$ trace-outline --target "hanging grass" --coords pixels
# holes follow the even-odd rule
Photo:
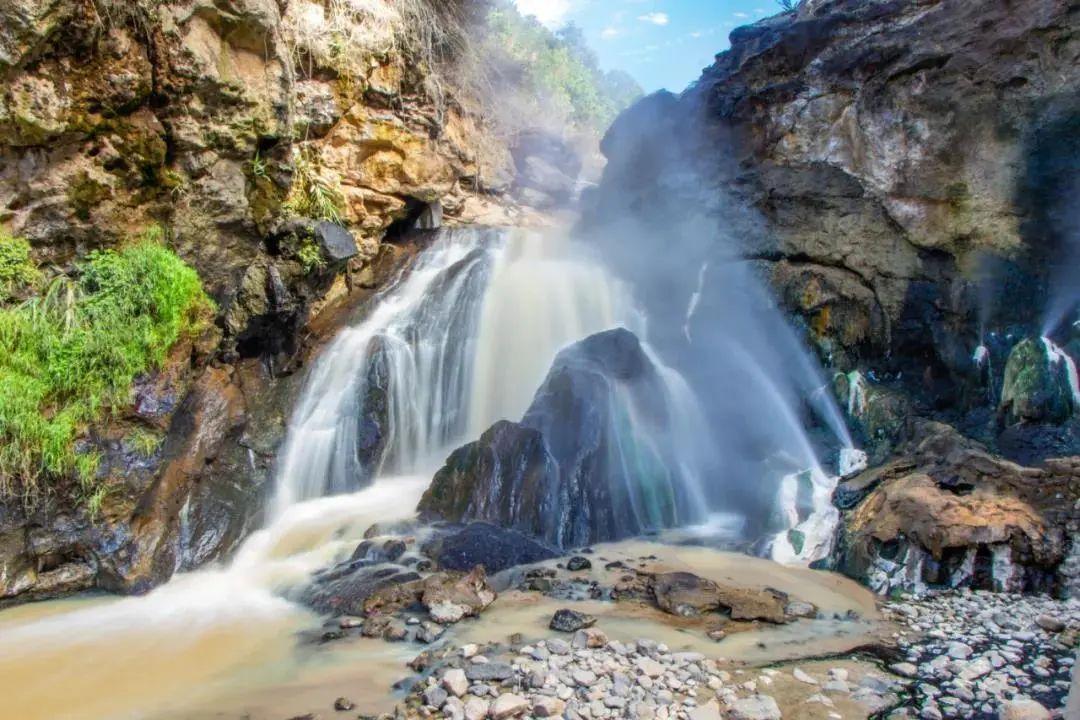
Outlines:
[[[92,505],[100,502],[101,488],[97,480],[98,456],[92,451],[77,448],[75,443],[87,425],[103,419],[108,411],[128,405],[135,377],[163,363],[169,350],[184,334],[198,332],[212,319],[213,305],[202,289],[198,274],[158,241],[160,231],[126,248],[94,252],[79,266],[78,279],[56,278],[43,294],[13,307],[0,307],[0,498],[21,495],[29,500],[52,489],[48,483],[74,477],[78,480],[78,495]]]

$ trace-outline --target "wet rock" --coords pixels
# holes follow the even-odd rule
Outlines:
[[[1049,345],[1041,339],[1025,339],[1018,343],[1012,350],[1005,368],[999,411],[1010,424],[1022,422],[1037,423],[1042,422],[1059,423],[1068,419],[1073,413],[1071,388],[1066,364],[1051,357]]]
[[[530,707],[528,701],[518,695],[508,693],[500,696],[491,704],[489,713],[493,720],[502,720],[520,715],[526,712]]]
[[[438,640],[445,632],[445,627],[434,622],[426,621],[421,623],[416,633],[416,637],[419,642],[428,643],[432,643]]]
[[[483,566],[488,573],[497,573],[514,566],[538,563],[558,556],[558,551],[522,533],[478,521],[458,530],[452,530],[445,534],[439,533],[436,538],[424,545],[424,553],[435,559],[441,569],[467,571],[477,566]]]
[[[567,562],[567,569],[572,572],[576,572],[591,569],[593,565],[589,559],[582,556],[573,556]]]
[[[419,506],[422,516],[458,520],[485,520],[539,537],[560,548],[632,536],[651,529],[674,526],[680,518],[694,515],[677,469],[660,479],[660,486],[611,485],[620,474],[607,466],[625,452],[656,467],[680,469],[684,464],[667,455],[678,443],[657,440],[671,429],[669,400],[660,375],[634,335],[622,328],[591,336],[561,351],[521,423],[497,422],[477,441],[456,450],[435,477]],[[618,424],[631,405],[632,415],[652,442],[627,447],[628,437]],[[660,516],[643,518],[636,508],[657,506],[651,499],[659,492],[666,499]]]
[[[340,697],[335,700],[334,705],[334,710],[341,712],[351,711],[355,708],[355,704],[350,700],[344,697]]]
[[[787,595],[771,589],[759,589],[720,585],[691,573],[676,572],[656,575],[651,579],[651,586],[657,605],[667,612],[678,615],[691,616],[726,609],[730,612],[730,617],[735,620],[761,620],[781,624],[789,621],[785,611],[788,601]]]
[[[739,699],[729,705],[728,711],[729,717],[733,720],[782,720],[781,712],[774,698],[766,695],[757,695]]]
[[[794,601],[788,603],[785,609],[785,613],[791,617],[804,618],[814,618],[817,614],[817,608],[811,603],[800,601]]]
[[[564,608],[555,612],[549,624],[550,628],[557,631],[570,633],[575,632],[584,628],[590,627],[596,623],[596,618],[590,615],[569,609]]]
[[[1077,521],[1074,510],[1052,500],[1059,493],[1066,497],[1074,470],[1071,463],[1047,463],[1041,468],[1025,468],[990,454],[985,447],[941,423],[916,422],[912,441],[902,450],[902,455],[885,466],[867,472],[850,482],[867,484],[862,501],[844,516],[837,568],[884,594],[896,589],[919,592],[923,587],[969,585],[1014,592],[1045,589],[1046,578],[1066,559],[1063,538],[1069,524]]]

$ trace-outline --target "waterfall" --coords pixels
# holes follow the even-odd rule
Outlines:
[[[1044,336],[1041,340],[1047,352],[1048,361],[1052,370],[1063,366],[1071,393],[1071,400],[1074,413],[1080,413],[1080,379],[1075,361],[1049,338]]]
[[[369,315],[362,322],[341,332],[318,358],[290,420],[288,436],[280,454],[272,516],[278,516],[297,502],[354,491],[382,474],[431,473],[454,447],[474,438],[498,419],[520,419],[560,348],[586,336],[619,325],[640,329],[628,291],[561,234],[521,230],[447,229],[373,301]]]
[[[276,516],[299,501],[355,490],[383,471],[410,472],[438,461],[437,453],[463,432],[466,415],[462,403],[468,392],[475,318],[499,234],[480,230],[447,230],[375,299],[366,320],[341,332],[314,365],[290,420],[287,440],[279,456],[278,480],[272,515]]]

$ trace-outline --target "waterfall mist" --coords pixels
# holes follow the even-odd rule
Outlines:
[[[716,466],[706,469],[709,508],[745,515],[748,538],[773,537],[772,554],[781,559],[820,557],[829,548],[835,513],[830,500],[837,468],[821,459],[853,444],[823,372],[786,319],[767,287],[768,258],[776,255],[776,244],[747,200],[722,189],[737,185],[737,164],[701,169],[695,162],[702,144],[726,143],[724,136],[708,135],[696,123],[676,124],[672,104],[688,101],[659,93],[619,119],[605,139],[607,155],[615,159],[606,170],[604,190],[590,197],[583,224],[588,237],[619,276],[629,284],[649,322],[648,342],[667,363],[683,375],[704,411],[706,426],[702,429],[715,449]],[[792,548],[783,533],[797,527],[799,539]],[[716,157],[715,147],[706,156]]]
[[[1053,336],[1066,325],[1080,324],[1080,205],[1076,202],[1080,189],[1080,177],[1076,177],[1059,189],[1060,194],[1056,203],[1057,207],[1051,217],[1052,231],[1059,239],[1059,247],[1051,260],[1050,283],[1050,295],[1044,317],[1042,336]]]

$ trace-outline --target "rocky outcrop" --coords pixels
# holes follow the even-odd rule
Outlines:
[[[898,589],[917,591],[930,587],[972,587],[1002,591],[1042,591],[1068,594],[1076,584],[1075,568],[1065,560],[1075,553],[1074,540],[1080,527],[1080,511],[1068,499],[1080,494],[1080,465],[1075,458],[1048,462],[1043,468],[1023,467],[991,455],[982,446],[939,423],[920,423],[913,439],[892,461],[841,484],[834,499],[846,512],[838,552],[840,569],[883,593]]]
[[[1076,142],[1064,140],[1080,115],[1080,42],[1072,6],[1059,0],[886,2],[819,0],[800,3],[797,10],[731,32],[731,45],[683,96],[654,95],[617,119],[602,144],[609,163],[599,190],[592,195],[585,226],[596,231],[629,217],[661,233],[691,214],[757,261],[826,363],[846,372],[862,364],[896,374],[934,402],[958,402],[974,370],[980,319],[986,330],[1036,322],[1045,300],[1040,280],[1055,264],[1046,260],[1065,240],[1047,218],[1070,204],[1063,166],[1076,163]]]
[[[49,273],[67,272],[91,250],[115,246],[152,229],[195,269],[219,308],[215,332],[174,349],[165,367],[137,380],[130,407],[115,407],[103,427],[88,428],[81,442],[101,452],[104,495],[89,508],[57,478],[58,491],[32,508],[11,497],[0,502],[0,602],[44,597],[94,587],[127,592],[142,592],[173,574],[224,557],[258,515],[270,466],[296,386],[294,372],[328,335],[411,257],[418,245],[406,235],[414,227],[432,228],[491,204],[490,194],[510,187],[514,168],[508,150],[435,79],[434,59],[417,57],[403,9],[392,3],[326,3],[307,0],[88,0],[84,2],[17,0],[0,7],[0,219],[4,231],[30,240],[34,260]],[[434,13],[457,12],[455,3],[438,3]],[[379,454],[380,433],[371,432],[372,455]]]
[[[563,548],[628,537],[694,517],[689,478],[680,474],[682,466],[671,455],[678,447],[670,436],[677,425],[672,416],[682,410],[674,406],[658,370],[631,332],[621,329],[596,334],[561,351],[521,422],[500,421],[477,441],[456,450],[437,474],[418,506],[422,516],[458,521],[485,520],[518,530]]]

